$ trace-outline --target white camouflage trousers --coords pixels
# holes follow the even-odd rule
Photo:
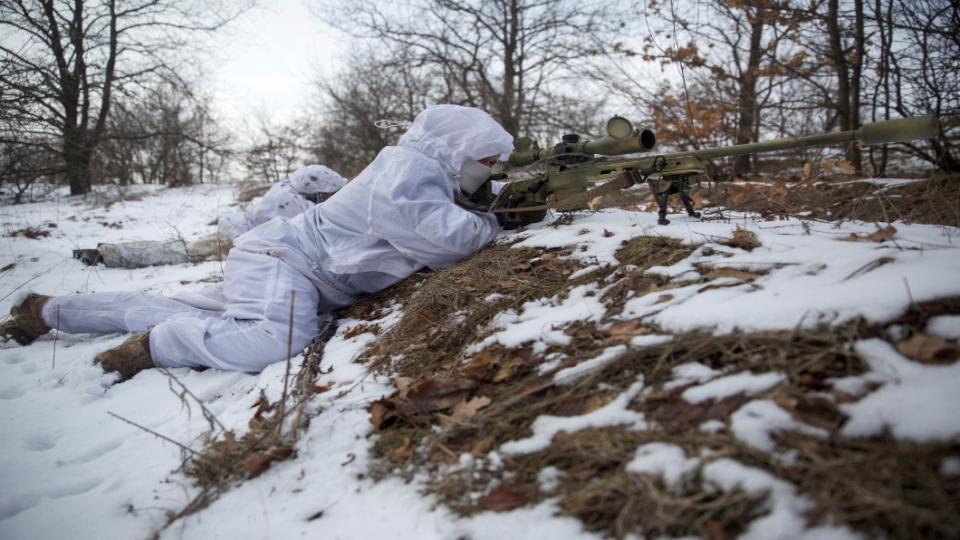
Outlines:
[[[42,315],[48,326],[70,333],[101,333],[150,331],[150,353],[155,364],[162,367],[208,367],[225,370],[259,372],[268,365],[288,358],[288,349],[296,355],[319,334],[317,307],[321,295],[308,278],[277,258],[233,249],[225,262],[223,287],[213,291],[181,294],[171,297],[142,292],[109,292],[55,297],[44,306]],[[291,326],[291,299],[293,299],[293,313]]]

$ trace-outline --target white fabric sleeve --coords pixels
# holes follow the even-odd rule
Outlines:
[[[238,211],[225,214],[218,219],[218,231],[232,240],[254,227],[245,212]]]
[[[386,240],[407,256],[432,269],[444,268],[472,255],[492,241],[501,230],[494,216],[471,212],[455,204],[452,200],[447,187],[435,182],[425,182],[420,184],[414,196],[399,196],[393,201],[403,224],[388,224],[384,231]],[[412,230],[414,234],[391,234],[390,230],[396,231],[402,225],[407,230]]]

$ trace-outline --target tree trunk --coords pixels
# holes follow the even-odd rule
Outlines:
[[[855,0],[856,10],[856,28],[855,58],[852,66],[848,61],[843,44],[839,19],[838,0],[829,0],[827,17],[826,21],[832,61],[837,77],[837,89],[836,112],[841,132],[859,128],[860,78],[864,45],[862,0]],[[854,167],[858,173],[862,173],[861,149],[855,144],[849,144],[846,150],[846,158]]]
[[[758,71],[762,52],[761,47],[765,14],[763,8],[758,8],[751,21],[750,47],[747,65],[740,78],[740,84],[738,104],[739,111],[736,144],[743,144],[753,142],[757,121],[757,104],[756,87]],[[733,172],[734,176],[741,176],[752,171],[751,155],[743,155],[736,158]]]
[[[509,5],[508,22],[509,28],[504,45],[504,70],[502,92],[500,100],[500,118],[503,128],[514,137],[518,137],[519,127],[518,120],[519,116],[516,106],[517,102],[516,95],[520,89],[516,88],[517,69],[516,62],[517,37],[519,30],[519,10],[516,0],[512,0]]]
[[[91,187],[91,178],[92,150],[86,143],[85,138],[82,134],[72,133],[65,133],[63,155],[67,178],[69,182],[71,195],[82,195],[88,193]]]

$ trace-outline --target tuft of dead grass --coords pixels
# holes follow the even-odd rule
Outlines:
[[[767,219],[799,215],[807,219],[836,220],[857,220],[869,222],[891,222],[899,220],[909,223],[920,223],[947,226],[960,226],[960,174],[935,173],[928,178],[897,186],[886,186],[865,182],[852,181],[847,177],[822,177],[804,182],[788,184],[782,181],[771,182],[767,185],[752,183],[747,185],[718,183],[704,189],[703,195],[712,205],[743,212],[754,212]]]
[[[595,279],[594,275],[570,282],[567,278],[581,268],[577,262],[563,258],[563,251],[540,251],[499,245],[489,247],[461,264],[438,272],[421,281],[416,288],[399,291],[408,295],[400,301],[404,304],[404,314],[400,322],[384,334],[365,357],[373,362],[372,369],[385,369],[392,358],[402,354],[403,360],[398,364],[390,364],[399,376],[454,372],[459,352],[496,314],[508,309],[519,310],[523,303],[534,299],[553,296],[579,283]]]
[[[960,443],[909,443],[885,437],[867,440],[834,440],[829,443],[790,432],[782,438],[784,445],[796,452],[797,459],[794,465],[781,473],[815,499],[816,505],[808,518],[844,523],[870,536],[901,539],[920,538],[960,538],[960,482],[943,475],[941,469],[945,459],[958,456]]]
[[[198,401],[210,425],[200,450],[190,452],[181,465],[181,470],[201,490],[191,501],[177,512],[168,512],[165,528],[181,518],[205,508],[234,483],[260,475],[275,462],[296,457],[296,445],[300,435],[309,425],[310,417],[304,410],[310,398],[329,389],[313,384],[320,372],[324,346],[336,331],[337,325],[331,322],[324,331],[306,350],[299,371],[295,374],[287,392],[276,402],[270,402],[262,391],[254,406],[254,412],[248,423],[248,430],[241,435],[227,429]],[[180,396],[184,400],[188,392],[182,384],[183,392]],[[288,397],[294,405],[288,406]],[[153,537],[160,535],[158,530]]]
[[[238,185],[236,198],[239,203],[248,203],[257,197],[263,196],[271,188],[273,184],[256,182],[246,182]]]

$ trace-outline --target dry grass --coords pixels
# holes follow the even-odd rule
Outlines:
[[[406,286],[394,292],[394,298],[404,304],[404,315],[400,322],[383,335],[365,357],[374,361],[373,369],[383,370],[388,367],[400,376],[406,376],[452,372],[459,352],[496,314],[508,309],[520,309],[523,303],[534,299],[553,296],[579,283],[595,280],[597,276],[589,276],[570,282],[567,278],[581,267],[576,262],[562,258],[564,252],[512,248],[508,246],[492,246],[459,265],[438,272],[421,281],[417,287]],[[350,310],[347,314],[355,314],[369,309],[369,303]],[[404,358],[399,364],[389,362],[397,354]]]
[[[846,524],[872,537],[901,538],[960,538],[960,482],[942,474],[941,469],[944,459],[958,456],[960,444],[940,443],[921,444],[898,441],[889,436],[871,440],[834,440],[829,443],[789,433],[783,440],[785,446],[797,452],[797,463],[782,472],[783,476],[797,484],[801,490],[815,498],[816,505],[809,517],[813,519],[826,519]]]
[[[768,218],[802,215],[808,218],[828,220],[857,220],[869,222],[886,222],[899,221],[947,226],[960,226],[960,176],[938,173],[916,182],[890,187],[851,180],[847,177],[823,177],[804,182],[789,184],[771,180],[768,185],[717,183],[703,189],[700,194],[712,205],[736,211],[753,212]]]
[[[495,246],[457,267],[424,276],[353,308],[352,316],[373,321],[394,300],[404,305],[404,319],[380,338],[367,356],[375,369],[394,376],[403,390],[372,406],[375,431],[372,476],[428,474],[427,488],[440,501],[461,514],[507,510],[556,496],[562,512],[581,519],[586,529],[621,538],[633,534],[731,538],[768,510],[759,497],[711,488],[695,470],[677,486],[666,486],[661,478],[625,472],[639,445],[654,441],[678,444],[692,457],[709,451],[711,458],[728,457],[795,483],[814,504],[807,516],[811,523],[842,523],[868,535],[951,537],[957,529],[957,489],[937,474],[943,458],[958,453],[957,445],[910,445],[887,438],[849,442],[835,437],[847,418],[837,405],[851,396],[822,397],[832,391],[831,379],[861,374],[867,368],[850,347],[858,339],[887,336],[886,328],[855,320],[843,326],[810,331],[717,335],[692,333],[676,335],[671,343],[634,349],[571,384],[559,385],[536,369],[551,352],[566,355],[558,368],[572,366],[632,337],[660,330],[635,321],[622,321],[603,328],[578,322],[564,328],[572,343],[537,354],[530,348],[489,347],[464,362],[463,347],[484,337],[485,327],[495,314],[533,299],[564,294],[579,283],[603,281],[608,306],[620,305],[631,296],[671,286],[661,278],[643,273],[649,266],[674,264],[691,251],[673,240],[649,237],[632,239],[617,253],[620,265],[571,282],[565,278],[578,268],[554,253]],[[711,434],[698,430],[703,421],[716,420],[729,424],[730,415],[750,399],[742,395],[693,405],[680,396],[684,388],[663,389],[677,365],[694,360],[721,371],[783,372],[787,377],[782,384],[754,398],[771,399],[798,420],[833,434],[828,441],[789,434],[775,439],[782,452],[795,452],[799,459],[789,466],[772,455],[752,449],[724,430]],[[507,458],[501,467],[487,467],[488,453],[504,443],[530,436],[532,423],[541,415],[570,416],[596,411],[642,376],[650,393],[629,405],[642,412],[652,428],[641,432],[614,427],[559,434],[545,451]],[[960,298],[917,304],[895,322],[908,333],[920,330],[931,316],[960,312]],[[557,488],[545,492],[537,476],[548,465],[561,472]],[[450,471],[465,452],[476,457],[474,465]],[[481,401],[485,405],[465,416],[456,412],[460,406]],[[413,396],[415,386],[430,387],[432,393]],[[864,465],[877,473],[864,479]]]
[[[254,477],[268,469],[275,462],[296,457],[296,445],[301,433],[309,426],[310,416],[305,413],[305,404],[317,393],[327,390],[314,385],[323,357],[324,346],[336,330],[336,324],[330,324],[321,336],[308,347],[304,355],[304,361],[290,382],[289,391],[276,402],[269,402],[262,390],[247,430],[241,435],[224,428],[197,399],[210,424],[210,430],[206,435],[202,448],[189,454],[180,466],[184,473],[201,491],[185,507],[176,512],[168,512],[166,528],[176,520],[205,508],[225,490],[243,479]],[[186,386],[182,389],[181,400],[186,398]]]
[[[248,203],[257,197],[263,196],[272,186],[273,184],[268,183],[250,182],[246,182],[238,185],[236,201],[242,203]]]

